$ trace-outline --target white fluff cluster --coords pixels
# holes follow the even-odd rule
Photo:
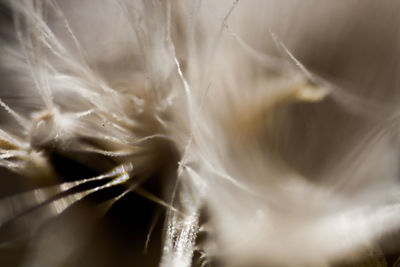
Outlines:
[[[204,266],[215,260],[222,266],[328,266],[336,262],[378,254],[379,262],[385,261],[376,242],[398,231],[400,222],[398,154],[398,93],[386,88],[395,87],[393,75],[379,73],[379,63],[363,61],[357,65],[353,50],[342,47],[343,59],[328,44],[352,34],[350,27],[352,16],[363,18],[378,4],[336,3],[332,1],[222,1],[200,0],[185,1],[71,0],[9,0],[4,4],[12,13],[14,29],[1,42],[1,66],[9,75],[3,75],[0,104],[3,109],[0,136],[0,165],[23,176],[35,185],[61,184],[3,198],[0,207],[0,224],[4,224],[14,216],[44,202],[51,207],[44,219],[60,214],[73,203],[90,194],[115,185],[128,183],[127,191],[134,191],[165,207],[166,215],[160,266],[192,267],[194,251],[199,251]],[[60,183],[48,157],[50,149],[67,153],[94,153],[113,160],[116,168],[89,181],[111,179],[105,185],[55,200],[50,197],[85,182],[89,179]],[[175,176],[166,182],[164,196],[156,196],[140,187],[154,166],[173,159],[165,148],[165,142],[178,152]],[[381,80],[382,88],[369,89],[361,78]],[[339,64],[336,74],[325,72],[323,60]],[[376,51],[387,51],[396,63],[397,50],[375,46]],[[377,16],[398,5],[387,3],[377,9]],[[318,76],[299,58],[315,64]],[[330,15],[344,22],[331,26]],[[357,34],[346,45],[358,45]],[[197,235],[206,233],[208,237],[200,242]],[[373,19],[372,28],[381,28]],[[387,70],[397,71],[393,63]],[[137,172],[145,178],[135,180]],[[365,49],[367,55],[376,52]],[[201,220],[204,212],[208,220]]]

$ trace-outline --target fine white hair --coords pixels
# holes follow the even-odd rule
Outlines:
[[[3,0],[0,4],[3,9],[0,52],[0,108],[0,165],[3,173],[0,206],[0,227],[6,229],[14,224],[28,234],[33,245],[23,252],[22,266],[63,266],[78,247],[73,232],[74,219],[67,219],[61,224],[65,231],[59,234],[40,234],[48,221],[62,215],[72,206],[101,191],[123,185],[124,190],[106,202],[106,210],[132,192],[162,207],[164,220],[161,233],[151,233],[156,223],[148,225],[149,236],[145,244],[138,244],[147,248],[150,236],[158,234],[162,247],[157,263],[162,267],[214,266],[329,266],[337,264],[358,264],[366,259],[374,266],[388,266],[390,257],[399,252],[400,200],[398,121],[400,33],[397,26],[400,5],[397,1],[259,0],[255,1],[223,0],[160,1],[156,0],[69,0]],[[66,180],[52,158],[60,153],[99,174],[90,178],[74,169],[74,179]],[[163,177],[159,182],[160,192],[148,190],[142,185],[156,173]],[[11,230],[4,230],[6,237],[0,240],[5,248],[21,239]],[[94,187],[80,188],[93,182]]]

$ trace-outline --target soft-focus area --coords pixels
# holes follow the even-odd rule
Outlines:
[[[239,267],[400,266],[400,179],[399,175],[400,69],[400,2],[393,0],[378,1],[290,0],[219,1],[207,0],[1,0],[0,5],[0,266],[44,267],[81,266]]]

